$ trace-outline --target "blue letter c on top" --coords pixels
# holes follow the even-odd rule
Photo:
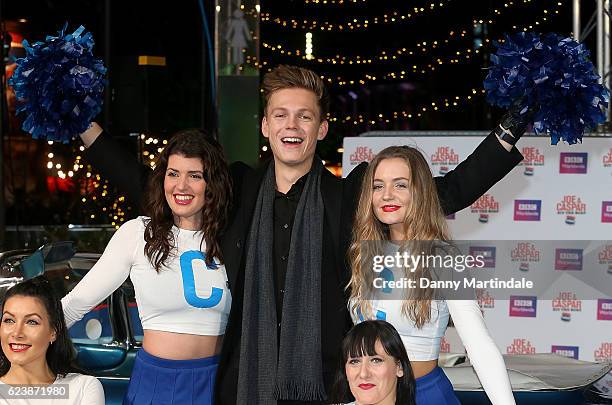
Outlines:
[[[223,290],[220,288],[212,287],[211,295],[207,298],[199,297],[196,292],[193,265],[193,260],[205,260],[205,255],[202,251],[191,250],[183,253],[180,257],[180,266],[182,275],[184,294],[187,303],[194,307],[201,308],[211,308],[219,304],[223,295]],[[218,266],[213,265],[211,266],[206,266],[206,270],[215,270]]]

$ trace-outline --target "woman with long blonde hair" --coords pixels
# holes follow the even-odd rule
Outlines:
[[[406,348],[417,383],[416,405],[459,404],[449,380],[437,365],[441,339],[444,335],[450,315],[483,387],[494,405],[515,403],[502,355],[489,334],[477,302],[473,299],[445,300],[433,289],[419,287],[419,280],[437,278],[437,270],[420,263],[412,268],[405,266],[381,269],[380,257],[392,256],[398,253],[415,253],[424,257],[434,257],[454,251],[449,243],[449,232],[432,175],[426,160],[416,148],[405,146],[392,146],[383,150],[372,160],[365,173],[353,227],[353,236],[348,255],[352,273],[348,288],[350,292],[349,309],[355,323],[368,319],[382,319],[392,324],[398,331]],[[405,278],[415,280],[414,288],[409,288],[400,293],[379,287],[374,281],[381,277],[388,279]]]

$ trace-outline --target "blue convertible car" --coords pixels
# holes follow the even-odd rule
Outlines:
[[[132,284],[128,279],[120,288],[86,315],[83,319],[70,328],[70,334],[78,351],[77,359],[80,366],[100,379],[104,387],[107,404],[120,404],[126,391],[135,356],[142,345],[143,332],[139,318]],[[536,404],[591,405],[612,403],[612,374],[608,374],[612,364],[590,363],[548,354],[527,356],[505,356],[517,404],[521,405]],[[71,242],[60,242],[44,246],[36,251],[20,250],[0,253],[0,298],[8,288],[26,278],[31,278],[44,272],[59,296],[64,296],[80,281],[101,255],[90,253],[76,253]],[[458,354],[441,357],[440,362],[453,385],[461,402],[466,405],[490,404],[466,356]]]

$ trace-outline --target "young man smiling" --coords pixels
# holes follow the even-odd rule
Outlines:
[[[271,146],[273,158],[255,170],[239,162],[230,166],[234,183],[234,202],[230,221],[221,242],[233,303],[226,331],[217,380],[217,402],[221,404],[292,404],[325,402],[338,360],[342,338],[351,325],[344,289],[350,275],[345,258],[351,235],[351,224],[365,163],[354,169],[346,179],[338,179],[323,167],[320,159],[315,157],[316,143],[327,135],[329,96],[321,79],[313,71],[293,66],[280,66],[265,75],[263,83],[264,107],[261,129]],[[443,209],[448,215],[468,206],[508,173],[523,157],[512,145],[524,133],[525,123],[517,114],[508,114],[498,128],[485,138],[472,155],[445,176],[435,179]],[[141,197],[141,167],[107,135],[101,136],[101,128],[95,125],[81,136],[88,148],[86,154],[94,166],[138,204]]]

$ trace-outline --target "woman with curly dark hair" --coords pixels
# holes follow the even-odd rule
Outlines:
[[[219,235],[226,221],[231,200],[231,185],[226,161],[218,143],[197,130],[185,130],[174,135],[164,149],[149,180],[145,206],[147,216],[128,221],[118,229],[98,262],[75,288],[62,301],[67,322],[69,327],[122,284],[129,275],[134,285],[140,317],[144,331],[143,349],[138,353],[124,404],[149,403],[153,397],[161,403],[170,404],[196,403],[211,404],[219,354],[231,304],[231,296],[227,284],[227,277],[220,250]]]
[[[45,392],[52,394],[45,400],[45,404],[84,405],[104,405],[104,392],[101,384],[95,377],[80,374],[78,369],[74,367],[75,353],[62,312],[62,307],[58,297],[56,297],[48,281],[42,277],[37,277],[10,287],[1,304],[2,319],[0,325],[0,338],[2,350],[0,352],[0,404],[8,403],[16,405],[31,403],[25,396],[21,398],[16,392],[11,395],[11,390],[5,385],[22,387],[34,384],[45,387]]]

